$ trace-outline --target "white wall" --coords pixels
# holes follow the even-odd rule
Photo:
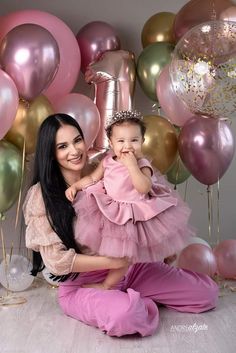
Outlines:
[[[154,14],[163,11],[169,11],[175,13],[188,1],[184,0],[145,0],[101,0],[97,1],[93,0],[52,0],[54,1],[42,0],[33,2],[32,0],[1,0],[0,5],[0,15],[2,16],[8,12],[25,9],[38,9],[43,11],[47,11],[62,19],[72,30],[76,34],[80,28],[89,22],[99,20],[109,23],[116,29],[121,40],[122,49],[134,52],[137,58],[142,51],[141,40],[141,33],[144,23]],[[217,231],[218,226],[217,207],[217,187],[215,187],[213,206],[214,214],[212,232],[212,239],[208,239],[208,231],[209,227],[208,216],[207,196],[206,187],[191,177],[188,182],[187,193],[187,200],[192,210],[192,223],[198,230],[198,236],[202,237],[213,244],[219,235]],[[235,205],[236,193],[235,181],[236,167],[236,155],[230,167],[220,182],[220,239],[236,238],[236,209]],[[15,210],[14,206],[7,214],[7,220],[3,222],[3,230],[8,248],[13,240],[14,245],[14,252],[18,252],[18,248],[22,247],[22,252],[25,252],[24,247],[24,232],[20,230],[21,226],[19,222],[18,228],[14,230]],[[146,115],[152,113],[152,109],[153,102],[149,100],[141,90],[137,84],[135,98],[136,108]],[[88,85],[84,84],[82,74],[75,91],[91,96],[92,94]],[[236,137],[236,114],[232,119],[233,121],[232,128]],[[185,189],[185,184],[177,188],[183,196]]]

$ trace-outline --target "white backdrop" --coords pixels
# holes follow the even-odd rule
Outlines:
[[[145,0],[101,0],[97,1],[91,0],[52,0],[54,1],[42,0],[33,2],[32,0],[1,0],[0,5],[0,16],[16,10],[31,9],[36,9],[49,12],[63,20],[72,30],[76,34],[83,26],[89,22],[98,20],[106,22],[110,24],[116,29],[120,39],[122,49],[134,52],[137,59],[142,50],[141,39],[141,33],[144,23],[153,15],[162,11],[167,11],[175,13],[188,1],[182,0]],[[197,235],[207,240],[209,243],[214,244],[219,235],[221,239],[236,238],[236,209],[235,205],[236,193],[235,181],[236,167],[236,156],[234,156],[233,162],[226,173],[220,181],[220,201],[219,218],[217,208],[218,203],[217,190],[217,186],[214,187],[213,196],[213,217],[212,238],[209,239],[208,232],[209,228],[208,215],[208,210],[206,186],[202,185],[192,177],[188,178],[187,191],[185,183],[177,188],[183,197],[186,190],[187,201],[192,209],[192,214],[191,219],[192,223],[197,229]],[[21,222],[19,222],[17,229],[14,229],[15,212],[15,206],[6,213],[7,218],[3,223],[3,230],[7,247],[11,247],[11,243],[14,242],[14,252],[18,252],[19,246],[24,253],[24,230],[21,231]],[[147,98],[140,88],[137,81],[135,96],[135,106],[145,115],[153,112],[153,102]],[[92,98],[92,92],[90,86],[85,83],[82,74],[74,91],[88,95]],[[232,128],[236,138],[236,113],[234,114]],[[218,226],[220,226],[220,234],[218,231]]]

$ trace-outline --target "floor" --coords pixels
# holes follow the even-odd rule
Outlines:
[[[236,281],[228,282],[224,281],[220,283],[221,291],[217,309],[201,314],[192,314],[180,313],[160,307],[160,324],[158,332],[150,337],[141,338],[137,336],[129,336],[121,338],[112,338],[104,334],[97,329],[86,325],[64,315],[57,304],[56,297],[57,289],[53,287],[43,279],[37,279],[27,291],[14,294],[27,300],[25,304],[14,306],[0,306],[0,353],[109,353],[156,353],[236,353]],[[1,287],[0,295],[5,296],[5,290]]]

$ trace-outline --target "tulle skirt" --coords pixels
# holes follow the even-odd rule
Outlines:
[[[89,248],[92,252],[103,256],[116,257],[128,257],[133,263],[140,262],[153,262],[162,260],[166,257],[178,252],[185,247],[188,241],[189,237],[194,235],[194,229],[188,224],[189,218],[191,212],[189,208],[181,199],[177,192],[171,189],[170,199],[175,201],[167,207],[159,210],[157,214],[146,220],[141,220],[133,214],[133,210],[132,203],[123,204],[117,206],[118,202],[113,200],[106,194],[105,190],[99,186],[79,192],[75,201],[74,206],[76,212],[78,216],[75,226],[75,236],[78,243]],[[113,221],[109,209],[114,213],[116,207],[130,210],[125,213],[131,215],[125,223],[121,225],[115,216]],[[104,205],[108,206],[104,211]],[[158,203],[158,196],[155,201]]]

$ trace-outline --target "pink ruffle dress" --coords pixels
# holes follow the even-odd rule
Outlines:
[[[188,224],[190,213],[189,207],[184,203],[176,192],[170,188],[164,177],[157,173],[154,173],[149,161],[143,158],[138,161],[139,167],[147,167],[151,169],[152,173],[152,186],[151,191],[147,194],[141,194],[133,187],[132,182],[126,167],[117,161],[110,154],[103,159],[104,173],[104,179],[78,193],[73,205],[78,216],[75,226],[75,237],[77,237],[81,245],[89,247],[91,251],[100,255],[112,257],[128,257],[133,262],[152,262],[161,260],[179,251],[186,245],[188,238],[194,234],[193,230]]]

